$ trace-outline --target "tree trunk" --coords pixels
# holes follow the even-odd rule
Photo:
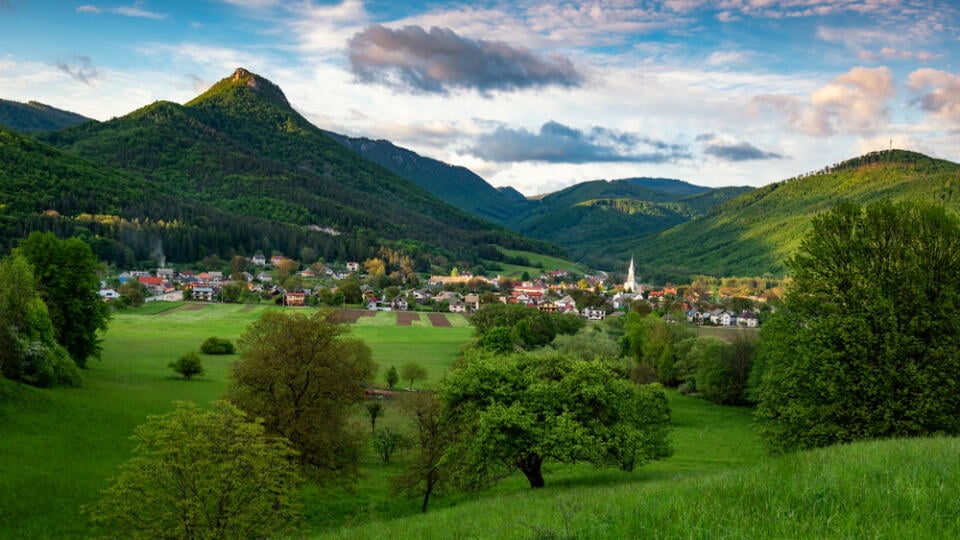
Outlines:
[[[544,487],[544,480],[541,469],[543,458],[538,455],[529,455],[519,460],[518,466],[525,475],[529,482],[531,487],[535,489]]]

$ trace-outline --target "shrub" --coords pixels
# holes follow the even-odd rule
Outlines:
[[[202,375],[204,371],[200,357],[196,352],[190,352],[176,360],[169,363],[168,366],[188,380],[192,378],[195,375]]]
[[[201,344],[201,352],[210,355],[226,355],[235,353],[235,348],[233,343],[226,339],[222,339],[215,337],[210,337]]]

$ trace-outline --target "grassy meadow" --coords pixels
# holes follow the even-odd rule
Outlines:
[[[304,513],[310,538],[758,538],[943,538],[960,536],[960,440],[952,439],[871,442],[773,458],[766,455],[754,433],[750,409],[718,406],[671,391],[674,456],[627,473],[585,465],[545,465],[546,488],[533,491],[518,473],[485,492],[435,497],[426,516],[419,514],[419,500],[391,495],[391,480],[409,459],[402,450],[386,465],[368,447],[358,484],[347,487],[304,486]],[[266,306],[159,304],[115,314],[105,338],[103,359],[83,372],[83,388],[42,390],[0,381],[0,518],[0,538],[82,538],[90,535],[82,506],[95,502],[131,449],[130,434],[148,415],[168,412],[176,399],[205,404],[220,397],[227,387],[229,363],[237,357],[202,356],[207,374],[188,382],[176,377],[166,363],[198,347],[209,336],[234,339],[266,309],[281,309]],[[461,315],[446,315],[448,327],[435,327],[424,314],[408,326],[397,325],[397,313],[380,312],[351,324],[351,335],[365,340],[381,368],[378,384],[389,366],[414,360],[428,368],[428,380],[415,383],[418,388],[438,381],[473,332]],[[385,404],[377,428],[410,429],[401,411],[402,393]],[[363,406],[356,410],[358,429],[370,430]]]

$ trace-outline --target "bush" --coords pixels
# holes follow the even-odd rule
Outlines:
[[[210,355],[226,355],[235,353],[235,348],[233,343],[226,339],[222,339],[215,337],[210,337],[201,344],[201,352]]]
[[[202,375],[204,371],[200,357],[196,352],[190,352],[176,360],[169,363],[168,366],[188,380],[192,378],[195,375]]]

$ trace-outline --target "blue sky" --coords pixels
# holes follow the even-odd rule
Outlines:
[[[496,186],[511,185],[529,195],[553,191],[579,181],[644,176],[677,178],[703,185],[764,185],[890,145],[960,162],[960,8],[948,1],[890,0],[705,0],[558,2],[445,2],[221,0],[80,2],[0,0],[0,99],[39,101],[105,121],[159,100],[186,102],[241,65],[279,84],[295,108],[319,127],[350,135],[384,139],[446,162],[467,166]]]

